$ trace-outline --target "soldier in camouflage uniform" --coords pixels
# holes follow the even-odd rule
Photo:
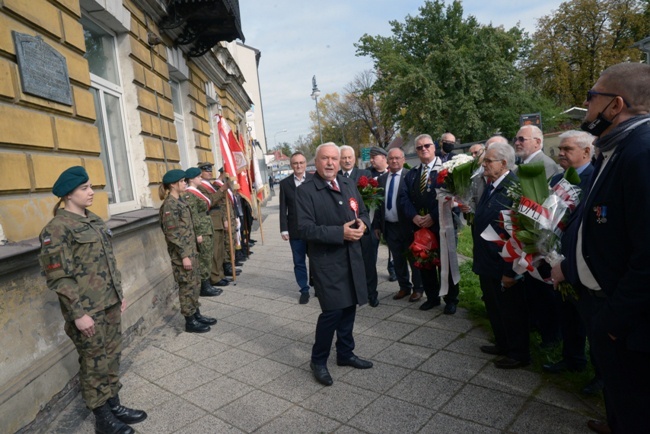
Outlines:
[[[212,223],[214,232],[213,241],[213,254],[210,281],[215,287],[228,286],[229,283],[224,272],[223,264],[225,260],[225,246],[224,237],[226,222],[225,211],[226,213],[226,185],[218,186],[212,182],[213,176],[213,164],[208,162],[199,162],[197,165],[201,172],[202,183],[196,188],[202,193],[211,199],[211,204],[209,213]]]
[[[57,293],[61,310],[65,321],[64,329],[74,344],[79,355],[80,370],[79,375],[82,396],[88,408],[92,409],[96,419],[95,429],[97,433],[133,433],[134,431],[128,424],[142,422],[148,415],[143,411],[130,409],[120,405],[118,393],[121,388],[119,372],[122,339],[121,332],[121,314],[126,306],[121,285],[121,277],[112,248],[111,233],[99,216],[87,210],[92,204],[94,194],[87,173],[82,166],[74,166],[62,172],[53,187],[53,193],[60,198],[54,209],[54,217],[40,233],[41,251],[39,261],[49,289]],[[63,201],[65,209],[59,208]]]
[[[235,208],[234,192],[228,188],[227,193],[228,204],[226,204],[224,199],[224,214],[229,217],[230,225],[224,229],[224,241],[225,253],[223,266],[224,272],[226,276],[233,276],[232,259],[232,252],[236,252],[237,240],[237,223],[238,221]],[[229,185],[226,181],[227,175],[222,168],[219,169],[220,175],[216,182],[217,185]],[[237,276],[241,274],[241,269],[235,269],[235,273]],[[235,259],[235,266],[243,265]],[[224,221],[228,221],[228,217],[226,217]],[[227,231],[231,232],[229,235]],[[232,241],[232,248],[231,245],[231,239]]]
[[[178,286],[179,297],[181,312],[186,321],[185,331],[192,333],[202,333],[210,331],[210,325],[216,324],[216,319],[201,315],[199,308],[200,274],[198,259],[197,241],[190,210],[181,198],[186,189],[185,179],[186,175],[183,170],[175,169],[167,172],[163,177],[163,183],[159,189],[159,198],[164,201],[159,211],[161,228],[165,236],[172,265],[173,274]]]
[[[197,240],[199,251],[199,258],[201,285],[200,296],[217,296],[221,294],[223,290],[210,285],[210,276],[212,264],[213,252],[213,236],[214,232],[211,219],[207,212],[211,205],[211,199],[196,188],[201,184],[201,170],[197,168],[191,168],[186,171],[186,177],[187,188],[183,198],[190,209],[194,226],[194,230]]]

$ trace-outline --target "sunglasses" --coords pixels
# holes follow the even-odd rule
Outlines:
[[[622,97],[620,95],[609,93],[600,92],[592,90],[588,90],[590,91],[587,91],[586,101],[589,102],[594,96],[598,96],[598,95],[602,96],[615,97],[621,97],[621,98],[628,108],[631,105]]]
[[[416,149],[417,151],[421,151],[426,148],[427,149],[428,149],[433,145],[429,143],[430,144],[419,145],[421,146],[416,146]]]
[[[212,172],[213,170],[213,168],[211,167],[204,167],[200,169],[203,171]]]

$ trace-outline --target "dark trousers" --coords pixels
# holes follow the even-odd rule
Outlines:
[[[559,342],[561,338],[560,330],[559,301],[561,297],[558,292],[554,290],[553,285],[548,284],[532,277],[527,274],[524,283],[528,304],[530,325],[537,328],[541,336],[542,344],[549,345]]]
[[[306,261],[307,244],[306,241],[297,239],[290,239],[289,241],[293,256],[294,272],[295,278],[301,292],[308,292],[310,287],[309,285]]]
[[[409,244],[406,236],[404,236],[403,231],[400,227],[400,223],[394,223],[386,221],[385,224],[384,235],[390,252],[392,253],[395,273],[396,274],[400,289],[409,292],[414,288],[421,288],[422,284],[421,277],[418,269],[414,269],[412,273],[412,282],[409,273],[409,264],[404,253],[408,250]]]
[[[427,301],[432,301],[439,300],[439,295],[440,285],[438,277],[438,271],[436,267],[431,268],[433,269],[420,269],[420,274],[424,291],[427,297]]]
[[[454,284],[452,275],[450,270],[448,273],[448,294],[443,297],[446,304],[458,304],[459,300],[459,283]]]
[[[355,346],[352,332],[356,313],[356,304],[346,308],[323,311],[319,316],[316,327],[314,344],[312,348],[312,354],[311,359],[314,364],[319,365],[326,365],[329,356],[335,331],[337,336],[336,346],[337,356],[338,359],[348,359],[354,355],[353,351]]]
[[[585,348],[587,335],[585,326],[578,311],[577,305],[577,301],[568,295],[565,300],[561,301],[559,310],[561,331],[563,343],[562,352],[562,358],[571,369],[581,369],[585,367],[587,363]]]
[[[525,292],[521,281],[506,290],[501,285],[501,279],[478,275],[486,309],[495,337],[496,345],[510,358],[524,362],[530,361],[528,318],[526,308],[526,301]]]
[[[364,234],[360,240],[364,263],[364,267],[366,275],[368,298],[377,297],[378,293],[377,288],[378,281],[376,265],[377,261],[377,246],[378,240],[370,230],[368,233]]]

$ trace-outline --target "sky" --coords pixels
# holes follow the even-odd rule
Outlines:
[[[374,67],[370,57],[356,57],[354,44],[365,34],[376,36],[391,36],[390,20],[403,22],[407,15],[416,16],[424,0],[331,0],[327,1],[305,0],[243,0],[239,2],[242,28],[245,38],[245,44],[260,50],[259,76],[268,150],[283,142],[293,144],[301,136],[307,136],[311,131],[310,111],[315,111],[315,103],[311,96],[313,75],[322,95],[336,92],[343,95],[345,86],[353,80],[356,74]],[[510,28],[519,24],[532,35],[538,18],[549,14],[561,4],[561,0],[546,0],[539,2],[524,2],[509,0],[467,0],[462,2],[465,16],[472,15],[481,23]]]

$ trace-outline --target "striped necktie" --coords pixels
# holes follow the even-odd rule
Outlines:
[[[427,184],[428,176],[428,166],[423,164],[422,169],[420,183],[420,193],[424,193]]]
[[[330,182],[330,186],[332,190],[339,192],[340,190],[335,180],[334,180]]]

